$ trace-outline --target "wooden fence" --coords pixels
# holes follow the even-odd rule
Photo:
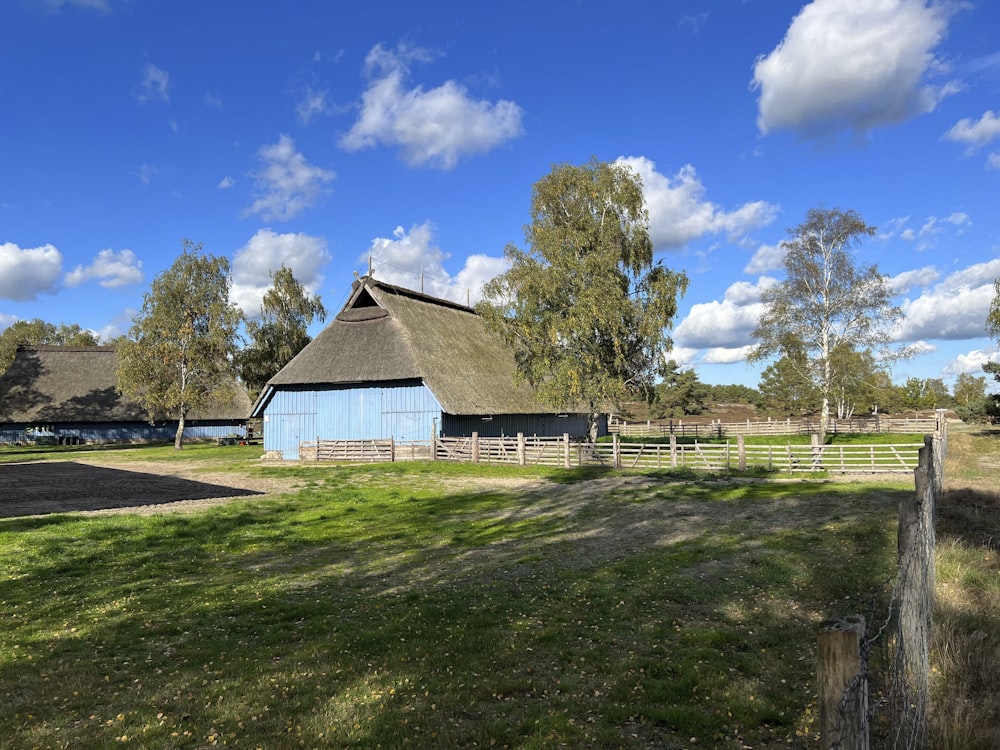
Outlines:
[[[609,468],[646,470],[680,468],[714,472],[760,470],[791,474],[816,472],[873,474],[911,472],[917,466],[921,445],[916,443],[863,445],[747,445],[742,435],[734,443],[680,443],[671,435],[669,443],[640,444],[621,442],[616,435],[610,443],[592,443],[573,440],[568,434],[561,437],[537,437],[520,434],[514,437],[486,438],[474,434],[470,437],[447,437],[429,441],[400,442],[391,440],[340,441],[323,440],[301,443],[300,454],[302,461],[351,461],[368,462],[433,459],[447,461],[556,467],[605,466]]]
[[[926,437],[914,472],[915,494],[901,500],[897,533],[898,567],[887,619],[869,636],[864,617],[859,615],[823,622],[818,635],[818,712],[821,750],[873,747],[872,726],[880,727],[884,746],[909,750],[925,750],[928,746],[928,718],[931,710],[930,667],[935,581],[935,515],[938,498],[943,488],[943,461],[947,445],[947,430]],[[880,668],[868,663],[880,640],[887,654]],[[878,700],[869,702],[869,682],[874,678]]]
[[[390,438],[381,440],[322,440],[300,442],[300,459],[306,461],[389,462],[408,460],[427,460],[431,458],[431,446],[429,441],[396,441]]]
[[[666,437],[670,435],[721,438],[743,435],[792,435],[818,433],[819,421],[815,419],[787,419],[749,420],[735,422],[683,420],[651,420],[644,422],[630,422],[612,419],[608,430],[623,437]],[[889,433],[906,434],[929,434],[938,430],[938,416],[928,417],[885,417],[878,415],[839,420],[830,419],[828,433],[861,434]]]

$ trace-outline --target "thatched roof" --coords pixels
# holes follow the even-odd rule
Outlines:
[[[472,308],[365,277],[355,282],[350,299],[330,324],[268,383],[253,410],[259,415],[274,389],[281,387],[363,384],[419,379],[430,389],[446,413],[458,415],[495,414],[551,414],[554,408],[539,401],[531,388],[515,379],[516,367],[512,353],[500,340],[487,331],[482,320]]]
[[[117,357],[114,347],[22,346],[8,370],[0,376],[0,423],[15,424],[44,424],[58,422],[147,422],[148,416],[142,407],[121,397],[117,391]],[[244,389],[237,386],[237,398],[232,405],[223,405],[188,416],[192,420],[242,420],[249,414],[250,403]]]

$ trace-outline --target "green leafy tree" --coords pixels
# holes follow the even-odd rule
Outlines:
[[[909,377],[902,387],[903,407],[907,409],[920,410],[943,408],[951,405],[952,399],[947,387],[941,379]]]
[[[782,243],[786,253],[784,260],[785,280],[764,290],[761,295],[764,311],[753,334],[758,342],[751,352],[749,361],[759,361],[782,355],[803,355],[807,366],[803,371],[816,386],[820,416],[820,439],[824,441],[829,422],[831,400],[836,382],[836,361],[834,354],[839,346],[847,342],[857,351],[879,351],[884,359],[903,355],[900,351],[893,355],[889,348],[889,330],[902,314],[900,308],[892,305],[887,278],[878,272],[877,265],[861,268],[855,265],[852,249],[864,239],[874,234],[875,228],[867,225],[855,211],[810,209],[804,222],[789,231],[789,238]]]
[[[849,419],[857,413],[872,411],[882,398],[882,390],[887,382],[891,382],[886,371],[880,367],[870,352],[856,350],[848,344],[844,343],[834,352],[833,384],[831,397],[838,419]]]
[[[6,371],[14,360],[18,346],[25,345],[35,346],[46,345],[73,346],[95,346],[99,344],[98,336],[76,324],[63,324],[55,325],[37,318],[30,321],[16,321],[0,333],[0,373]]]
[[[511,244],[504,249],[509,269],[486,285],[478,310],[487,326],[513,349],[520,376],[535,388],[540,398],[557,409],[584,408],[590,415],[590,435],[595,438],[598,415],[638,392],[649,398],[656,378],[665,372],[665,354],[673,346],[667,331],[676,316],[678,299],[687,288],[687,276],[654,262],[648,219],[640,178],[626,166],[592,160],[583,166],[557,165],[533,186],[530,224],[525,227],[526,250]]]
[[[1000,343],[1000,279],[995,280],[995,295],[988,314],[986,324],[986,328],[990,335]],[[1000,383],[1000,362],[988,361],[983,366],[983,370],[994,377]]]
[[[748,404],[760,407],[764,405],[764,400],[759,390],[740,384],[708,385],[708,400],[718,403]]]
[[[814,412],[817,401],[817,389],[808,373],[808,364],[804,355],[800,352],[794,352],[782,357],[768,366],[763,372],[758,388],[763,403],[767,408],[780,414],[792,416],[802,416]]]
[[[203,253],[202,245],[184,239],[182,254],[154,280],[150,291],[145,294],[142,310],[135,316],[127,338],[118,348],[118,388],[122,394],[142,405],[153,419],[165,415],[178,419],[175,448],[182,449],[185,421],[189,413],[213,405],[233,402],[236,387],[233,360],[236,352],[237,332],[243,314],[229,300],[231,278],[228,260]]]
[[[968,422],[982,422],[985,418],[992,400],[987,395],[987,381],[985,377],[972,375],[968,373],[960,373],[957,377],[953,392],[953,398],[955,405],[955,411],[962,420]]]
[[[251,343],[237,355],[237,366],[242,381],[255,396],[269,380],[312,340],[306,329],[314,320],[325,321],[326,311],[319,297],[311,295],[295,277],[291,269],[283,265],[280,269],[272,274],[272,286],[265,294],[262,301],[260,320],[248,320],[245,325]]]
[[[699,380],[696,372],[692,368],[681,370],[674,359],[666,364],[666,371],[661,382],[656,385],[654,391],[654,398],[650,406],[650,416],[654,418],[673,417],[700,414],[706,410],[709,388]]]

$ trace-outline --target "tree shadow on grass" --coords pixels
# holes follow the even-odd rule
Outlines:
[[[241,488],[202,482],[170,476],[99,467],[72,462],[6,464],[0,471],[0,518],[79,512],[131,507],[153,506],[180,501],[253,496],[261,493]]]

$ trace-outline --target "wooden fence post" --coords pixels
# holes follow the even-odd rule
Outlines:
[[[745,442],[744,435],[737,435],[738,459],[738,467],[739,471],[747,471],[747,464]]]
[[[825,621],[821,625],[818,637],[818,688],[820,743],[821,750],[869,750],[868,722],[868,691],[866,667],[863,652],[865,621],[860,615],[842,619]]]
[[[522,466],[526,465],[526,452],[525,437],[524,433],[519,432],[517,435],[517,445],[516,449],[517,453],[517,459],[518,465]]]
[[[479,432],[473,431],[471,437],[472,441],[471,452],[471,461],[474,463],[478,463],[480,459],[480,451]]]
[[[671,467],[674,468],[677,466],[677,446],[676,435],[671,434],[670,439],[670,447]]]
[[[617,434],[613,436],[613,465],[615,469],[621,469],[621,461],[620,442]]]
[[[570,460],[570,437],[569,433],[564,433],[563,436],[564,468],[569,469],[571,465]]]

